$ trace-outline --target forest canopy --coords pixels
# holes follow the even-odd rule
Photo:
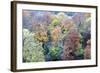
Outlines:
[[[23,27],[23,32],[22,30],[23,38],[23,49],[22,53],[23,57],[23,62],[39,62],[54,61],[71,60],[78,60],[87,59],[91,59],[91,15],[90,13],[80,12],[70,12],[52,11],[46,11],[28,10],[24,10],[22,11]]]

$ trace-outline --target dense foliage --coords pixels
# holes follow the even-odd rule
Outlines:
[[[52,61],[69,60],[75,60],[86,59],[90,59],[91,57],[91,41],[90,43],[91,37],[91,29],[90,31],[91,23],[91,15],[90,13],[74,12],[66,12],[48,11],[41,11],[23,10],[23,54],[23,62],[35,62]]]

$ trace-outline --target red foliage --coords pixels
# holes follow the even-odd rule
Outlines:
[[[73,60],[75,55],[74,54],[76,49],[80,43],[79,44],[80,38],[79,32],[75,29],[71,29],[71,31],[70,29],[66,37],[65,38],[64,43],[64,47],[62,59],[67,60]]]

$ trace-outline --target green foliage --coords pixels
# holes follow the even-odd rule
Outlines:
[[[51,23],[52,26],[55,26],[59,24],[59,20],[55,18],[54,20],[53,18],[53,21]]]
[[[62,28],[63,33],[65,34],[69,31],[68,30],[67,28]]]
[[[82,47],[83,38],[81,34],[80,35],[80,46],[76,49],[75,54],[76,56],[81,55],[84,53],[84,49]]]
[[[48,29],[50,30],[54,28],[54,26],[53,26],[50,24],[49,23]]]
[[[50,55],[53,61],[54,60],[55,60],[59,58],[60,52],[61,49],[58,47],[54,47],[54,46],[50,48],[49,51]]]
[[[29,36],[24,39],[23,50],[23,58],[24,62],[36,62],[45,61],[43,51],[44,53],[44,51],[42,47],[42,43],[40,43],[36,41],[35,40],[33,37],[32,33],[30,33],[30,36]]]
[[[76,49],[75,54],[76,56],[81,55],[84,53],[84,49],[82,48],[82,44],[80,44],[80,47]]]
[[[58,19],[56,17],[55,20],[54,18],[50,24],[49,23],[48,29],[51,30],[54,28],[56,27],[54,26],[56,26],[60,23]]]
[[[81,48],[76,51],[77,55],[79,55],[83,54],[83,48]]]
[[[80,33],[80,44],[82,45],[83,39],[83,37]],[[81,47],[82,47],[82,46],[81,46]]]

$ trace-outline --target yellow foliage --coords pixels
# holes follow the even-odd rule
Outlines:
[[[48,39],[47,32],[39,31],[35,33],[35,37],[38,41],[42,42],[46,42]]]
[[[59,37],[59,34],[61,30],[59,27],[55,27],[51,32],[51,40],[53,41],[57,41]]]

